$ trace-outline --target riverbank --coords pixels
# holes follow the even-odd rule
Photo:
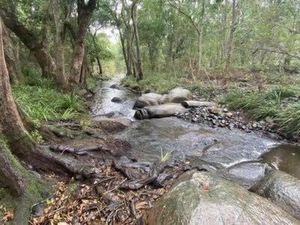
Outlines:
[[[218,120],[212,119],[212,126],[219,125],[222,127],[230,125],[234,122],[233,126],[247,131],[256,130],[260,130],[279,135],[281,138],[290,140],[294,142],[299,142],[300,138],[300,77],[293,77],[293,83],[289,78],[290,75],[281,76],[278,74],[271,76],[262,76],[258,84],[256,74],[248,74],[234,73],[221,77],[220,75],[212,76],[208,76],[205,80],[195,81],[182,77],[180,78],[168,75],[164,76],[152,75],[146,76],[144,80],[137,82],[131,77],[123,79],[123,85],[137,92],[150,92],[165,93],[179,85],[191,90],[197,99],[203,99],[219,103],[221,107],[226,110],[232,110],[234,115],[229,122],[214,124]],[[201,112],[204,110],[193,110],[181,117],[192,122],[198,122],[199,117],[205,117],[206,112]],[[223,121],[224,117],[219,120]]]
[[[37,137],[42,137],[41,145],[64,158],[77,161],[90,166],[93,170],[78,174],[73,177],[66,175],[55,175],[30,169],[32,173],[41,179],[47,180],[54,191],[32,207],[32,217],[30,222],[35,225],[50,223],[65,225],[78,224],[143,224],[147,211],[155,206],[157,201],[168,193],[181,175],[190,170],[207,171],[225,178],[248,189],[266,175],[269,169],[274,169],[273,160],[268,163],[261,160],[261,156],[270,151],[272,147],[279,144],[277,141],[235,129],[229,130],[218,126],[214,127],[204,123],[194,124],[174,117],[139,121],[134,121],[132,108],[137,96],[119,85],[120,78],[109,81],[101,82],[97,88],[94,97],[84,98],[86,91],[80,91],[84,105],[89,106],[91,114],[86,106],[85,111],[81,112],[79,117],[44,121]],[[291,170],[295,171],[293,166],[298,166],[298,160],[294,164],[287,162],[290,167],[286,169],[287,173]],[[4,207],[3,215],[11,215],[12,209]],[[115,97],[119,98],[121,102],[112,102]],[[297,171],[295,176],[300,175]]]

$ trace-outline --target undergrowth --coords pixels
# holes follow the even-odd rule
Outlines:
[[[38,79],[38,82],[15,86],[13,88],[13,93],[17,102],[23,110],[33,121],[40,122],[44,120],[48,120],[71,119],[77,117],[80,113],[84,112],[83,100],[77,95],[73,93],[66,93],[66,94],[58,92],[50,81],[43,79]]]
[[[269,117],[277,124],[278,128],[284,130],[286,134],[293,135],[300,135],[300,104],[299,100],[300,92],[299,87],[295,86],[285,86],[287,87],[278,86],[261,92],[259,91],[248,91],[236,90],[232,91],[225,95],[221,102],[228,105],[230,109],[237,110],[242,110],[246,112],[252,119],[259,120],[265,119]]]
[[[165,93],[181,84],[182,82],[181,78],[170,74],[164,74],[154,73],[150,75],[146,74],[143,80],[139,81],[135,81],[137,80],[132,76],[129,76],[122,80],[123,84],[132,88],[136,88],[137,87],[141,90],[149,90],[160,93]]]

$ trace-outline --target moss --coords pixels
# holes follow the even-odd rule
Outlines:
[[[0,204],[14,211],[15,213],[15,219],[14,224],[24,224],[24,218],[28,218],[30,214],[31,206],[36,202],[42,200],[42,193],[46,191],[47,186],[43,181],[38,179],[31,173],[24,168],[20,163],[11,153],[7,145],[6,139],[2,135],[0,138],[0,143],[1,151],[5,151],[5,155],[9,161],[11,165],[11,167],[15,169],[24,179],[26,183],[26,189],[24,194],[19,197],[15,197],[10,194],[6,188],[0,188]]]

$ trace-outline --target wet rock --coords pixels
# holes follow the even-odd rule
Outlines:
[[[121,186],[121,188],[134,190],[139,189],[144,186],[152,182],[156,179],[158,175],[153,163],[147,162],[134,162],[134,161],[127,158],[128,157],[122,156],[119,160],[115,160],[114,163],[115,168],[121,171],[129,180],[129,181],[124,182]]]
[[[154,106],[149,106],[139,110],[137,110],[134,116],[135,118],[140,120],[144,119],[157,118],[167,117],[174,116],[179,113],[183,113],[189,110],[187,109],[180,104],[173,104],[169,103],[171,104],[165,104]]]
[[[112,84],[110,87],[110,88],[115,89],[119,89],[121,88],[117,85],[119,84]]]
[[[169,102],[176,103],[180,103],[187,100],[191,99],[192,95],[192,93],[188,90],[181,87],[178,87],[173,89],[168,93],[167,97],[167,101]]]
[[[254,162],[250,162],[246,163],[241,163],[231,167],[227,169],[223,172],[222,176],[229,180],[230,180],[237,183],[246,188],[249,189],[259,182],[263,179],[266,173],[268,166],[268,165],[264,163]]]
[[[92,124],[91,125],[92,128],[99,128],[104,131],[110,133],[116,133],[120,132],[124,130],[130,125],[130,121],[129,121],[125,119],[121,120],[123,119],[105,118],[98,118],[97,120],[93,120]]]
[[[117,103],[122,103],[123,101],[121,98],[117,97],[113,97],[111,100],[112,102]]]
[[[290,175],[280,171],[271,171],[262,181],[262,182],[252,189],[257,193],[269,199],[274,203],[292,215],[296,218],[300,220],[300,180]]]
[[[163,96],[159,94],[155,93],[148,93],[140,96],[135,103],[133,108],[135,109],[138,108],[142,108],[146,106],[149,106],[158,105],[162,103],[161,100]]]
[[[248,224],[255,225],[257,224],[262,225],[266,224],[271,225],[286,224],[284,225],[300,224],[297,220],[283,210],[266,199],[248,191],[238,185],[210,173],[204,172],[196,172],[188,179],[186,174],[176,186],[167,194],[162,198],[148,214],[146,221],[147,225],[210,225],[232,225],[230,224],[241,225]]]
[[[240,114],[239,112],[231,112],[226,108],[219,106],[216,103],[215,106],[206,106],[192,107],[187,113],[183,114],[178,114],[177,117],[195,123],[204,123],[212,127],[219,127],[231,129],[236,128],[244,131],[248,133],[255,131],[262,131],[269,135],[269,132],[276,132],[276,129],[274,129],[274,124],[269,122],[264,121],[258,122],[245,120]],[[280,137],[276,136],[274,139],[278,139]]]
[[[102,159],[109,159],[126,155],[128,155],[128,151],[131,147],[129,143],[125,141],[116,138],[106,137],[105,139],[93,138],[76,139],[72,140],[66,141],[62,144],[57,144],[49,146],[51,151],[58,152],[61,154],[75,154],[79,156],[90,155],[88,156],[96,157]]]

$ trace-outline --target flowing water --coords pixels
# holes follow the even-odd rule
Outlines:
[[[126,130],[118,135],[118,137],[126,140],[132,145],[131,154],[140,160],[151,161],[165,160],[167,158],[182,159],[191,158],[201,160],[224,168],[228,168],[245,162],[257,161],[263,157],[263,161],[291,174],[296,177],[300,178],[300,146],[281,144],[276,141],[254,134],[245,133],[239,130],[232,130],[220,128],[211,128],[203,124],[193,124],[174,117],[137,121],[133,119],[134,110],[132,110],[136,97],[133,93],[121,87],[117,88],[111,88],[115,83],[118,87],[122,77],[116,77],[109,81],[105,81],[99,89],[95,99],[95,103],[92,111],[95,116],[107,116],[126,119],[131,121],[130,127]],[[122,99],[123,103],[115,103],[110,100],[114,97],[118,97]]]

